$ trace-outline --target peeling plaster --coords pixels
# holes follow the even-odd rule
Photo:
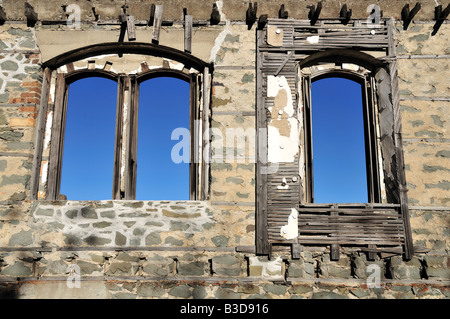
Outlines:
[[[291,239],[297,238],[299,234],[298,231],[298,212],[295,208],[291,208],[291,213],[289,216],[288,220],[288,224],[281,227],[280,234],[283,238],[290,240]]]
[[[321,37],[317,36],[310,36],[306,38],[306,41],[310,44],[318,44],[319,42],[319,38]]]
[[[282,111],[278,113],[277,118],[271,120],[268,124],[268,161],[272,163],[287,162],[293,162],[299,150],[299,135],[297,114],[294,114],[294,109],[291,91],[287,79],[283,76],[268,76],[267,81],[267,97],[275,97],[277,104],[273,106]],[[272,111],[272,107],[269,107],[269,111]],[[280,96],[287,98],[276,98]]]
[[[254,256],[249,258],[250,264],[251,267],[258,266],[262,268],[261,277],[264,278],[269,278],[273,280],[276,279],[284,279],[282,273],[282,260],[281,256],[277,256],[274,260],[266,261],[262,261],[256,256]]]
[[[220,14],[220,17],[221,21],[225,21],[225,25],[223,29],[219,34],[215,40],[214,46],[211,50],[209,61],[215,63],[216,61],[217,54],[221,47],[225,39],[225,38],[228,34],[232,34],[231,30],[231,24],[230,20],[228,20],[222,10],[223,6],[223,0],[222,0],[215,1]]]

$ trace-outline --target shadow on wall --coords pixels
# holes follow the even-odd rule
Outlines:
[[[0,284],[0,299],[18,299],[19,297],[19,292],[18,294],[19,289],[19,285],[14,283],[6,283],[8,284],[2,283],[4,284]]]

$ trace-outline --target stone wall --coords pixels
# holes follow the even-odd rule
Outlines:
[[[0,30],[0,296],[22,298],[189,298],[350,298],[449,298],[450,259],[449,220],[450,163],[449,142],[449,27],[445,22],[436,36],[430,36],[434,22],[416,21],[406,32],[397,21],[396,37],[405,160],[413,239],[416,246],[426,248],[406,262],[397,254],[377,255],[375,261],[368,261],[365,254],[349,248],[342,248],[340,261],[330,261],[329,248],[304,246],[300,259],[292,259],[289,250],[277,252],[271,257],[255,255],[255,170],[254,155],[255,104],[255,27],[249,31],[242,18],[225,6],[220,26],[195,26],[193,38],[193,55],[214,64],[211,106],[211,124],[213,131],[210,201],[106,201],[90,202],[29,200],[32,161],[43,73],[40,64],[66,50],[104,41],[117,41],[120,27],[114,24],[97,25],[83,22],[80,30],[70,30],[62,24],[39,24],[28,28],[23,21],[7,21]],[[176,23],[163,29],[161,44],[182,50],[182,25]],[[236,144],[226,139],[226,128],[242,129],[243,144]],[[138,41],[150,42],[152,27],[137,26]],[[375,288],[367,284],[373,266],[380,271],[380,284]],[[6,12],[18,20],[20,15],[11,2],[3,1]],[[97,1],[101,16],[113,17],[119,5],[107,15],[102,1]],[[80,275],[80,288],[71,288],[67,281],[75,275]],[[328,0],[324,15],[330,15],[340,6]],[[419,18],[431,20],[431,8],[427,3]],[[196,19],[206,19],[208,10],[202,9]],[[194,12],[197,4],[187,1],[188,12]],[[36,5],[42,18],[49,10]],[[387,14],[399,9],[390,4],[386,9]],[[235,156],[233,161],[226,161],[227,151]],[[278,2],[263,10],[275,11]],[[364,18],[365,12],[358,6],[359,18]],[[244,11],[246,2],[242,1],[238,10]],[[48,20],[61,19],[49,13]]]

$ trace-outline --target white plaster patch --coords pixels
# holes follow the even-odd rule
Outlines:
[[[291,209],[291,213],[288,218],[288,224],[281,227],[280,234],[283,238],[290,240],[291,239],[297,238],[299,234],[298,231],[298,213],[296,209],[292,208]]]
[[[282,259],[279,255],[273,260],[266,261],[262,261],[256,256],[254,256],[249,258],[250,266],[261,266],[262,270],[261,277],[275,280],[280,279],[284,279],[282,273]]]
[[[216,60],[217,54],[221,47],[227,35],[232,33],[230,29],[231,29],[231,24],[230,20],[227,19],[225,14],[222,12],[223,4],[223,0],[222,0],[215,1],[220,14],[220,17],[221,21],[225,21],[225,25],[223,29],[219,34],[215,40],[215,42],[210,54],[210,62],[216,62]]]
[[[289,118],[288,121],[290,125],[290,137],[280,135],[279,129],[269,124],[268,127],[268,160],[270,163],[293,162],[297,153],[299,149],[298,140],[298,120],[295,118]]]
[[[306,41],[310,44],[318,44],[319,42],[319,36],[310,36],[308,37],[307,37]]]
[[[53,113],[54,112],[50,111],[47,116],[45,131],[44,146],[44,150],[45,150],[49,147],[51,136],[51,131],[52,123]]]
[[[290,88],[286,78],[283,76],[271,76],[271,75],[267,77],[267,96],[270,97],[276,97],[281,89],[286,91],[287,99],[287,103],[285,107],[283,108],[284,112],[286,112],[288,116],[293,116],[294,111],[293,104],[292,96]]]

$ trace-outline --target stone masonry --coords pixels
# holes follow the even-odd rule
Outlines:
[[[251,159],[255,154],[254,136],[256,112],[256,24],[249,30],[244,18],[249,1],[217,1],[221,19],[219,25],[210,25],[209,20],[214,1],[164,1],[164,20],[172,21],[161,30],[160,44],[183,51],[182,7],[186,8],[196,21],[207,21],[193,26],[192,55],[213,65],[211,100],[212,156],[217,159],[210,164],[210,193],[207,201],[145,201],[123,200],[82,201],[30,199],[30,184],[43,76],[42,63],[69,50],[99,43],[118,41],[120,30],[118,19],[124,1],[75,1],[81,8],[80,28],[71,29],[65,24],[66,15],[62,7],[71,1],[28,1],[38,13],[38,22],[28,27],[22,1],[0,1],[8,19],[0,26],[0,298],[172,298],[195,299],[211,298],[226,299],[268,298],[343,299],[448,299],[450,295],[450,137],[449,133],[450,113],[450,27],[447,19],[433,37],[434,2],[426,2],[407,30],[403,30],[400,14],[403,5],[412,1],[376,1],[383,11],[383,17],[395,17],[395,40],[402,123],[403,145],[413,241],[420,249],[409,262],[397,254],[378,254],[373,261],[367,260],[366,253],[342,246],[340,261],[330,261],[330,249],[325,247],[303,247],[299,259],[293,259],[289,251],[278,250],[270,257],[255,255],[255,199],[256,164]],[[245,149],[230,144],[228,151],[245,160],[232,162],[220,161],[228,146],[220,134],[228,128],[244,129]],[[136,22],[148,19],[151,2],[127,1],[127,13],[135,16]],[[307,6],[316,1],[284,1],[290,18],[306,19]],[[365,10],[372,1],[346,1],[349,7],[354,8],[352,19],[366,19],[368,14]],[[323,1],[322,19],[339,17],[340,1]],[[282,1],[261,1],[258,13],[276,17]],[[136,23],[137,42],[150,42],[153,29],[145,23]],[[141,57],[120,60],[116,55],[114,67],[133,70],[139,66]],[[375,288],[368,284],[373,264],[379,269],[380,284]],[[80,288],[71,288],[67,281],[75,274],[81,279]],[[46,174],[48,153],[43,152],[41,176]],[[151,59],[155,67],[162,67],[163,59]],[[45,179],[40,178],[39,192],[45,192]],[[52,146],[45,140],[43,148]],[[97,21],[91,8],[99,15]],[[94,57],[100,62],[105,57]]]

